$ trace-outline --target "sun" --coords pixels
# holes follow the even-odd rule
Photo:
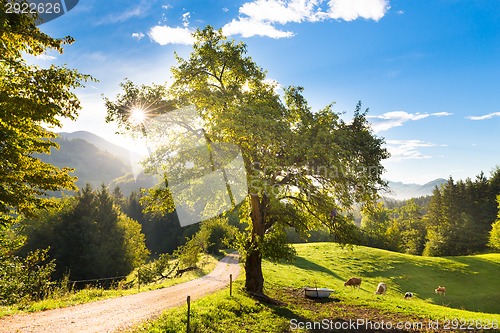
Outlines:
[[[130,110],[130,114],[129,119],[133,125],[139,125],[141,124],[145,121],[146,117],[146,113],[144,109],[137,107],[135,107]]]

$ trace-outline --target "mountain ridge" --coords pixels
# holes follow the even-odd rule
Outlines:
[[[447,182],[447,180],[443,178],[438,178],[433,180],[422,185],[420,184],[410,183],[396,182],[388,180],[388,185],[391,192],[385,192],[381,195],[392,199],[403,200],[407,200],[413,198],[424,196],[432,195],[433,192],[436,186],[438,187],[443,184]]]

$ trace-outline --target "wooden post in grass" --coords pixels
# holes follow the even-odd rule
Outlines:
[[[230,296],[232,296],[232,274],[230,274]]]
[[[190,333],[190,296],[187,296],[187,325],[186,332],[189,333]]]

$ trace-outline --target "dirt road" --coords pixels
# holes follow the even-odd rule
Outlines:
[[[239,274],[238,255],[234,253],[223,258],[212,272],[205,276],[191,281],[166,288],[117,298],[103,300],[75,306],[29,314],[14,315],[0,318],[0,333],[7,333],[59,333],[99,333],[119,331],[160,315],[162,311],[168,308],[185,304],[188,295],[194,300],[208,294],[225,287],[229,282],[229,275],[233,274],[233,280]]]

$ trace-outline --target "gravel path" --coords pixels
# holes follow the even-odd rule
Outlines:
[[[86,333],[99,333],[120,331],[133,326],[148,319],[158,317],[165,309],[186,304],[186,299],[188,295],[194,300],[223,288],[229,284],[229,275],[232,274],[234,279],[238,276],[240,269],[238,262],[238,257],[236,253],[232,253],[222,259],[213,271],[207,275],[191,281],[166,288],[132,295],[98,301],[70,307],[28,314],[13,315],[0,318],[0,333],[59,333],[77,332]]]

